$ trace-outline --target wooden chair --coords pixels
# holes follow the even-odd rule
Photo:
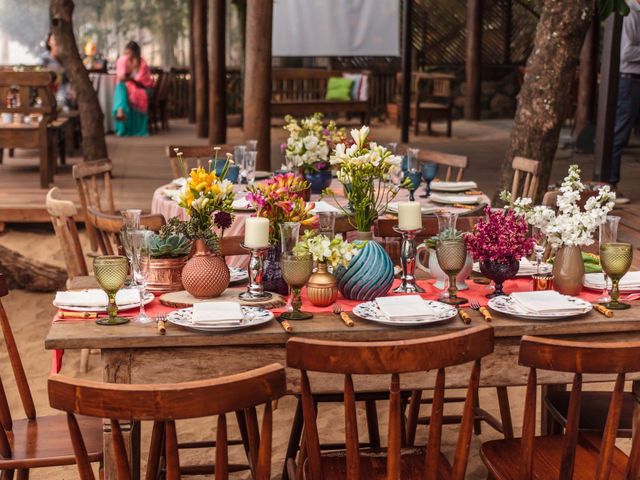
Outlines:
[[[301,384],[304,421],[305,461],[298,463],[303,470],[305,479],[313,480],[330,479],[415,479],[430,478],[463,479],[466,469],[473,426],[473,411],[479,383],[481,358],[493,352],[493,329],[484,325],[450,334],[404,341],[374,342],[343,342],[293,338],[287,342],[287,366],[301,370]],[[385,449],[365,450],[360,449],[356,411],[356,393],[354,389],[353,375],[390,375],[388,444]],[[401,413],[400,374],[426,371],[437,370],[432,416],[426,448],[402,448],[406,443],[402,428]],[[344,451],[321,453],[312,386],[307,372],[319,372],[344,375],[345,435],[346,447]],[[465,364],[473,361],[453,466],[441,452],[445,368]]]
[[[226,144],[221,145],[209,146],[195,146],[173,145],[167,146],[166,152],[171,164],[172,172],[175,178],[179,178],[183,176],[179,164],[176,149],[183,153],[183,158],[187,172],[193,168],[205,166],[209,159],[213,158],[215,153],[214,147],[220,147],[218,158],[224,160],[227,153],[233,154],[234,145]]]
[[[512,162],[512,167],[514,171],[514,175],[511,190],[511,194],[514,199],[519,197],[535,199],[539,183],[541,172],[541,164],[539,161],[516,156]],[[525,178],[521,188],[521,177]]]
[[[215,479],[228,479],[229,470],[226,414],[238,411],[247,411],[247,429],[257,445],[253,453],[254,479],[259,480],[270,479],[272,434],[272,402],[286,393],[286,380],[284,368],[277,363],[247,372],[212,380],[206,380],[173,384],[151,385],[133,385],[111,384],[68,378],[57,375],[49,379],[48,386],[50,403],[52,407],[66,412],[81,480],[95,480],[86,453],[85,438],[78,428],[77,415],[109,419],[117,469],[117,479],[130,479],[130,467],[125,448],[121,425],[121,421],[153,421],[153,425],[146,478],[157,479],[160,472],[160,460],[163,449],[166,462],[166,479],[173,480],[180,479],[180,462],[177,445],[176,420],[201,418],[209,416],[217,416]],[[256,408],[264,404],[262,427],[259,432]]]
[[[421,149],[418,155],[419,162],[431,162],[446,167],[446,172],[444,178],[438,177],[442,180],[447,182],[452,181],[461,181],[465,171],[469,164],[469,158],[466,156],[457,155],[440,152]]]
[[[97,234],[93,226],[86,221],[87,210],[89,206],[97,211],[104,212],[112,215],[116,213],[115,210],[112,187],[112,162],[108,159],[99,160],[84,162],[73,166],[72,173],[77,187],[81,205],[85,218],[85,222],[92,252],[96,252],[98,248],[98,239]]]
[[[86,223],[92,227],[96,233],[99,249],[102,255],[116,255],[123,254],[124,251],[120,236],[124,223],[123,218],[119,215],[114,215],[98,211],[92,207],[88,207],[85,219]],[[140,218],[140,227],[148,230],[158,232],[165,223],[164,215],[158,214],[143,214]]]
[[[9,294],[5,277],[0,273],[0,326],[15,382],[26,418],[17,420],[13,419],[4,387],[11,382],[0,382],[0,477],[4,480],[12,479],[17,470],[19,480],[28,479],[30,469],[35,468],[72,465],[76,462],[71,440],[67,432],[67,420],[64,415],[44,416],[37,415],[27,378],[20,357],[17,345],[6,313],[2,305],[1,298]],[[102,421],[81,416],[78,420],[78,426],[87,441],[85,445],[87,462],[102,462]]]
[[[586,478],[599,480],[637,478],[640,470],[640,435],[633,439],[630,458],[615,446],[616,432],[619,424],[623,402],[625,374],[640,371],[640,342],[592,343],[539,338],[525,335],[520,344],[519,364],[529,368],[529,373],[525,401],[522,438],[487,442],[482,445],[480,455],[489,471],[489,479],[557,479]],[[566,428],[564,434],[535,437],[536,415],[537,373],[538,369],[574,373],[568,409]],[[582,381],[585,374],[607,374],[616,375],[615,385],[612,391],[603,436],[579,432],[581,412]]]

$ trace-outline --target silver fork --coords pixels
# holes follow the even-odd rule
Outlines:
[[[492,321],[492,317],[490,312],[489,311],[486,307],[482,307],[477,300],[471,300],[469,303],[471,308],[474,310],[479,311],[487,322],[491,322]]]
[[[159,334],[162,335],[166,334],[166,321],[167,317],[166,314],[160,314],[154,317],[157,324],[157,329]]]
[[[354,323],[347,313],[343,311],[343,309],[341,305],[337,303],[336,302],[333,306],[332,310],[334,314],[338,315],[342,320],[348,327],[353,327]]]

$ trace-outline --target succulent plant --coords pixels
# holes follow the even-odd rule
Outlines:
[[[161,235],[156,235],[152,238],[151,245],[151,258],[176,258],[188,255],[191,249],[191,242],[187,237],[183,235],[170,234],[165,236]]]

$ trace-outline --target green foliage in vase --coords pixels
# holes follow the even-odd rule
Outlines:
[[[625,0],[598,0],[597,6],[599,15],[602,20],[606,19],[610,14],[615,13],[624,16],[629,15],[630,9]]]
[[[169,234],[164,236],[160,235],[153,235],[151,242],[151,258],[176,258],[188,255],[191,249],[192,244],[190,240],[183,235]]]

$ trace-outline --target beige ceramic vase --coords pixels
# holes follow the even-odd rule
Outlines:
[[[218,297],[228,287],[230,280],[230,272],[223,257],[211,253],[203,240],[199,239],[195,241],[195,254],[187,262],[182,271],[182,282],[186,291],[197,298],[211,298]]]
[[[576,296],[581,292],[583,284],[584,272],[584,264],[580,248],[575,246],[559,248],[553,263],[553,279],[554,289],[560,293],[566,295]]]
[[[332,274],[328,272],[326,262],[319,262],[317,265],[317,271],[311,275],[307,283],[307,296],[309,300],[314,306],[320,307],[324,307],[334,304],[338,295],[337,280]]]

